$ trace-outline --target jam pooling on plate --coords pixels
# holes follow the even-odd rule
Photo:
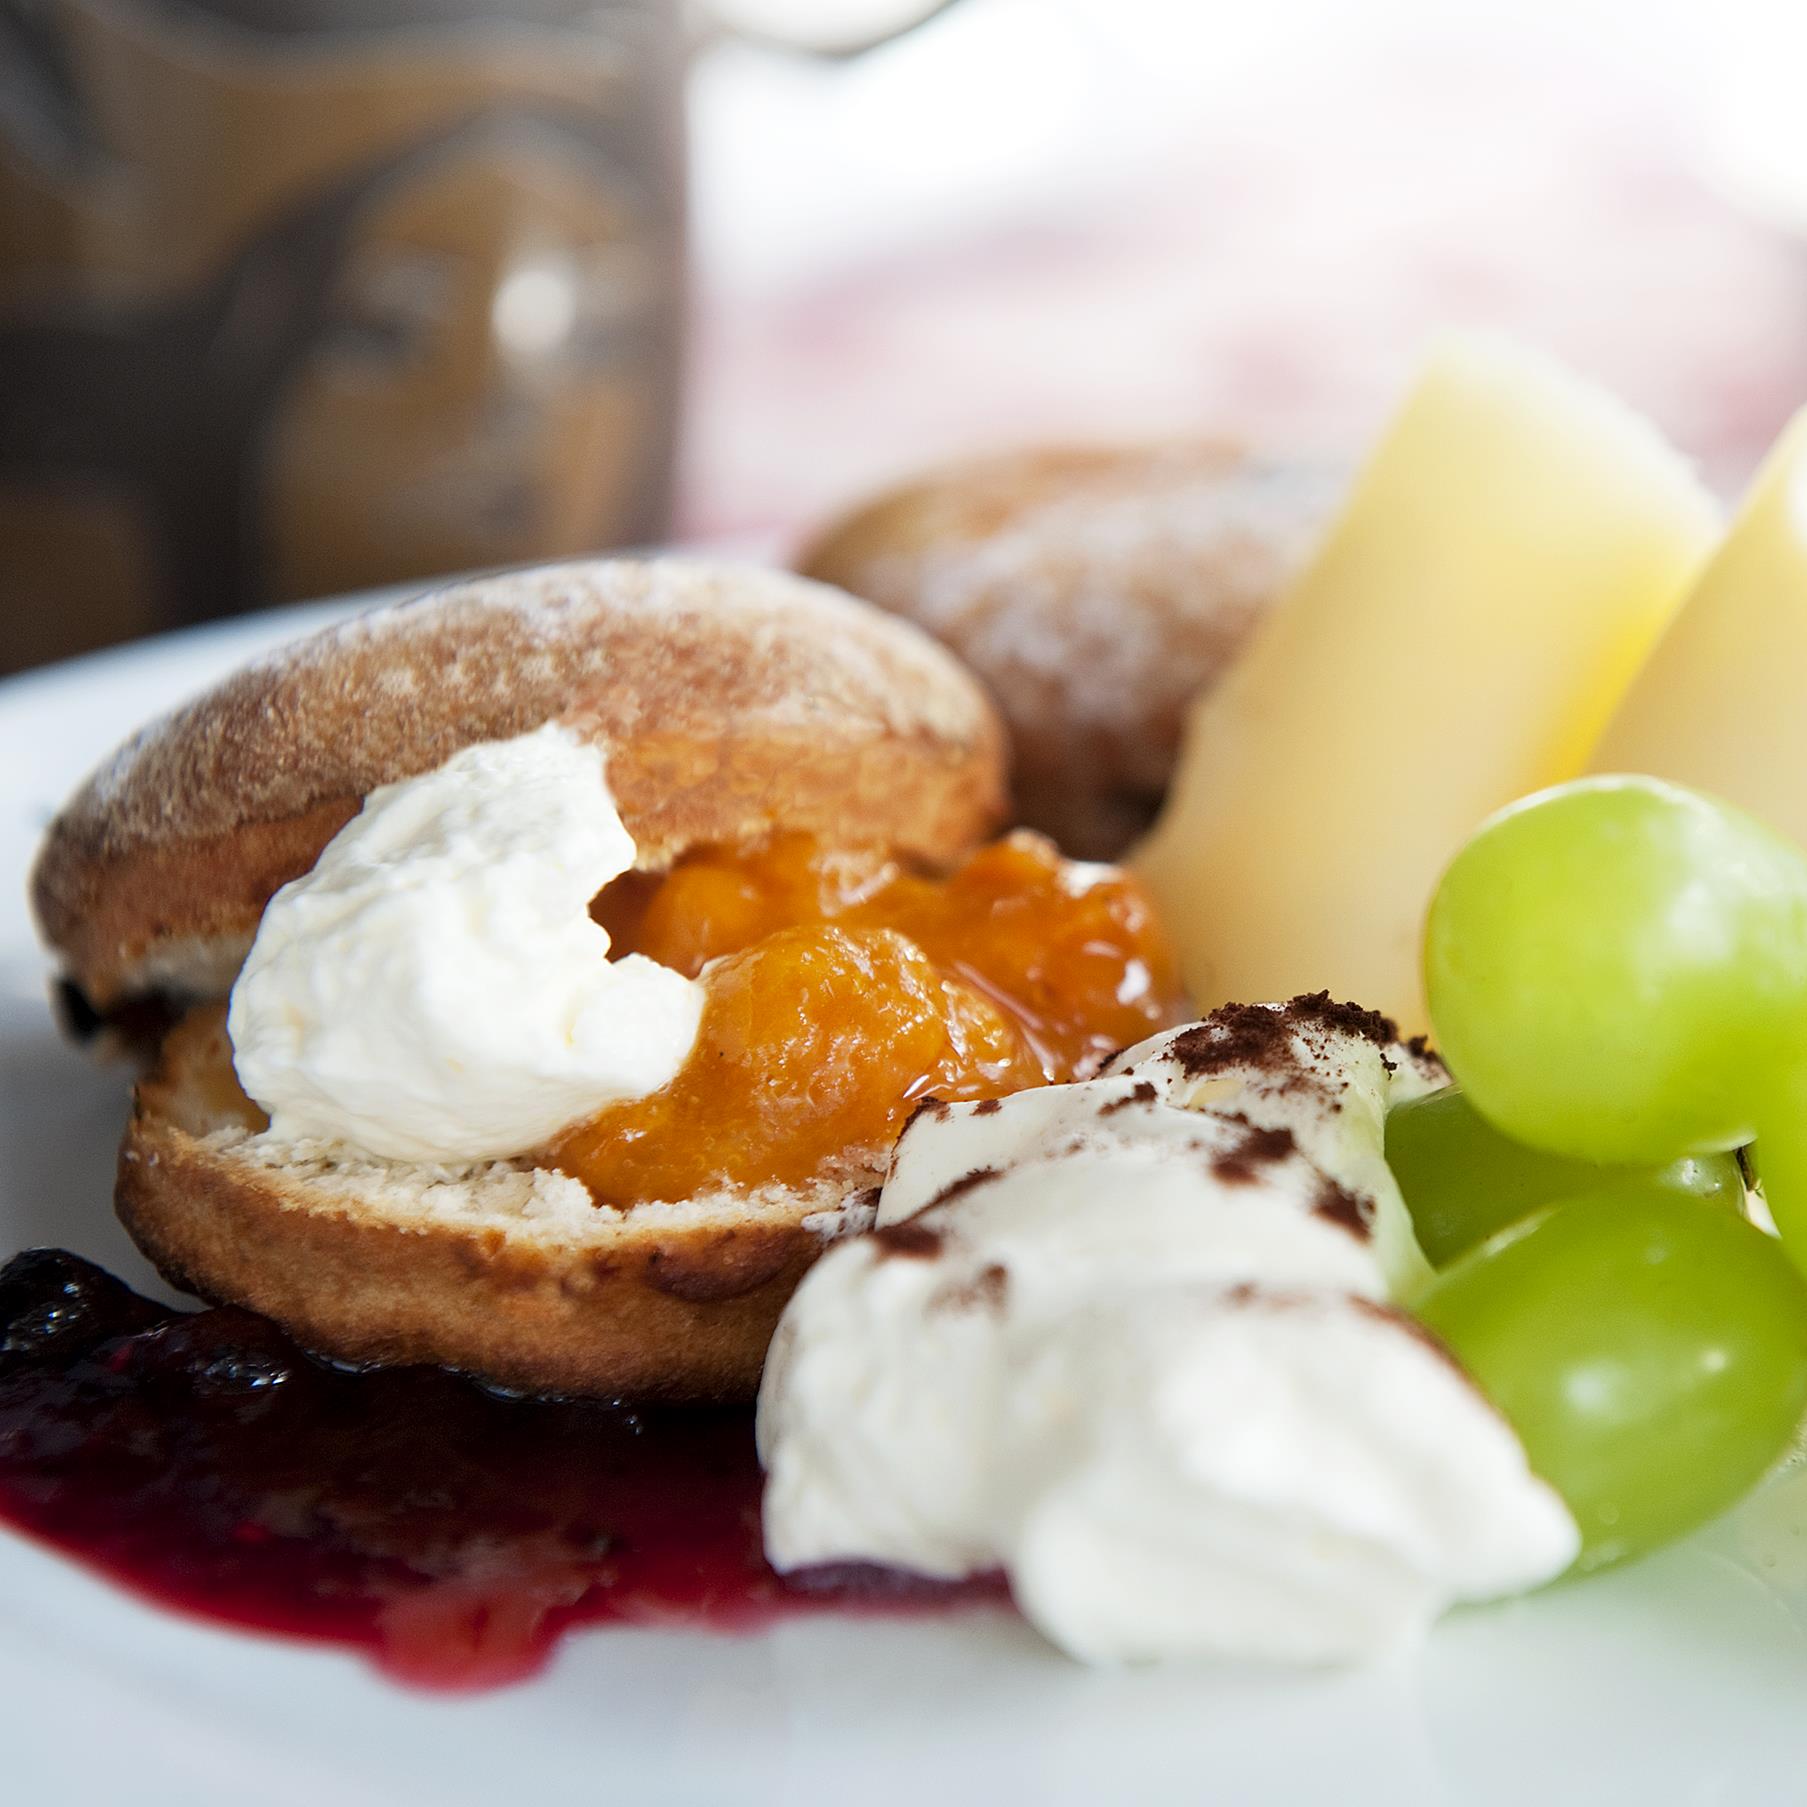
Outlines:
[[[94,1266],[59,1251],[32,1251],[0,1270],[0,1518],[156,1600],[204,1618],[360,1648],[390,1675],[422,1685],[470,1688],[516,1681],[537,1671],[568,1629],[598,1621],[751,1630],[782,1615],[823,1609],[910,1610],[1003,1597],[997,1582],[945,1586],[875,1570],[824,1571],[807,1578],[780,1578],[762,1560],[759,1524],[760,1483],[749,1409],[638,1411],[608,1404],[507,1399],[436,1369],[344,1370],[311,1359],[270,1322],[236,1308],[183,1313],[152,1304]]]
[[[1066,862],[1044,838],[1018,832],[977,852],[947,878],[917,876],[880,851],[831,851],[802,836],[780,836],[754,851],[698,850],[660,878],[632,876],[604,891],[593,912],[610,929],[615,953],[639,952],[702,980],[707,992],[698,1042],[677,1078],[651,1097],[609,1108],[560,1135],[542,1157],[584,1181],[599,1201],[613,1206],[687,1197],[713,1186],[805,1182],[845,1151],[883,1151],[921,1098],[981,1099],[1090,1074],[1111,1052],[1179,1019],[1182,1002],[1170,953],[1137,882],[1118,869]]]

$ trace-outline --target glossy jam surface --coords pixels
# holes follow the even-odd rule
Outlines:
[[[349,1373],[313,1361],[267,1321],[235,1309],[182,1314],[147,1302],[93,1266],[56,1251],[33,1251],[0,1270],[0,1517],[154,1600],[208,1619],[356,1647],[399,1680],[453,1689],[499,1685],[534,1673],[568,1629],[604,1621],[750,1631],[783,1615],[827,1609],[910,1610],[1002,1597],[993,1582],[948,1587],[875,1571],[824,1572],[800,1581],[780,1578],[762,1561],[758,1515],[760,1484],[749,1410],[635,1412],[615,1405],[501,1399],[449,1374],[421,1369]]]
[[[712,1184],[801,1183],[846,1149],[884,1149],[922,1096],[975,1100],[1089,1073],[1111,1052],[1177,1019],[1182,1004],[1171,956],[1138,884],[1119,870],[1064,862],[1046,840],[1019,833],[981,850],[945,880],[914,876],[880,853],[830,852],[801,837],[781,837],[751,854],[701,850],[657,881],[634,880],[606,891],[596,907],[619,953],[640,952],[703,980],[708,992],[699,1040],[683,1072],[659,1094],[606,1111],[559,1137],[546,1156],[611,1206],[686,1197]]]

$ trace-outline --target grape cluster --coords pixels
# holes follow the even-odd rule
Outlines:
[[[1669,1541],[1727,1508],[1786,1453],[1807,1406],[1807,1168],[1807,854],[1751,818],[1702,795],[1652,779],[1608,776],[1557,787],[1515,805],[1486,822],[1447,868],[1429,912],[1424,949],[1426,992],[1440,1048],[1461,1085],[1393,1113],[1387,1149],[1437,1277],[1414,1306],[1517,1428],[1534,1468],[1563,1494],[1583,1531],[1582,1567],[1596,1567]],[[1752,1144],[1780,1242],[1746,1220],[1735,1152]]]

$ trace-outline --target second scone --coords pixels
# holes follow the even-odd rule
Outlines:
[[[1257,618],[1304,563],[1341,491],[1340,474],[1326,465],[1269,458],[1229,441],[1212,439],[1113,447],[1035,449],[996,455],[944,468],[872,499],[828,527],[804,551],[797,568],[915,621],[955,650],[992,688],[1012,733],[1017,815],[1081,857],[1109,858],[1122,850],[1153,819],[1175,758],[1187,705],[1225,670]]]

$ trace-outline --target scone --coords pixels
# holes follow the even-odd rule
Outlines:
[[[750,1394],[782,1302],[826,1239],[857,1225],[901,1124],[923,1095],[982,1098],[1086,1070],[1178,1008],[1170,959],[1133,880],[1074,870],[1029,836],[978,848],[1003,808],[1002,733],[982,689],[927,637],[822,586],[777,573],[619,560],[485,579],[357,619],[253,665],[128,743],[54,822],[34,876],[35,907],[88,1013],[103,1020],[164,999],[181,1018],[139,1094],[120,1160],[118,1208],[133,1237],[171,1278],[203,1295],[264,1311],[314,1348],[349,1361],[435,1362],[530,1390],[695,1400]],[[545,929],[548,954],[654,988],[670,1063],[649,1078],[633,1040],[651,1019],[604,993],[585,1030],[630,1080],[562,1122],[556,1084],[501,1074],[538,1126],[505,1155],[485,1152],[489,1052],[527,1034],[484,961],[536,996],[565,984],[503,920],[535,921],[515,873],[570,882],[534,826],[545,799],[470,790],[549,752],[589,779],[622,852],[600,894],[578,893],[572,922]],[[490,866],[457,850],[479,818],[518,834]],[[456,1000],[468,994],[496,1023],[460,1020]],[[455,1073],[434,1075],[433,1024]]]
[[[1206,440],[1111,448],[1052,448],[1000,455],[951,467],[880,495],[830,526],[802,553],[798,568],[914,621],[954,649],[992,688],[1012,734],[1017,816],[1081,857],[1112,858],[1151,822],[1174,764],[1187,705],[1222,673],[1260,614],[1302,565],[1340,493],[1340,480],[1329,468],[1266,458],[1229,442]]]

